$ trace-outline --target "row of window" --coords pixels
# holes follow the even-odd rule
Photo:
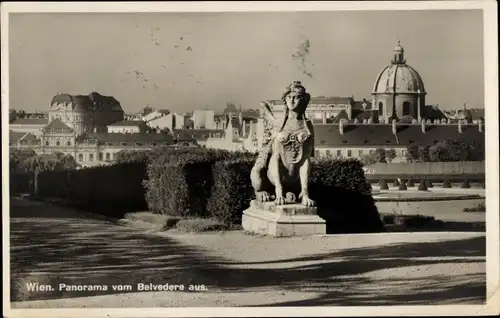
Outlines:
[[[360,157],[364,156],[366,154],[364,150],[358,150],[357,156]],[[331,150],[327,150],[326,149],[325,154],[328,157],[332,157],[333,155],[332,151]],[[353,152],[351,151],[353,150],[348,149],[347,152],[347,157],[352,157]],[[342,155],[342,150],[337,150],[336,153],[336,157],[341,157]],[[318,149],[317,151],[316,149],[315,154],[317,157],[321,156],[321,153]],[[376,150],[370,149],[368,152],[369,155],[373,155],[375,151]],[[406,155],[406,151],[405,150],[401,150],[401,155],[404,156]]]
[[[57,140],[56,139],[55,145],[58,146],[62,146],[62,145],[61,141]],[[71,146],[72,144],[73,143],[69,140],[65,142],[66,146]],[[155,142],[151,142],[150,144],[149,142],[149,146],[155,146],[159,145]],[[137,142],[133,145],[138,146],[142,146],[145,144],[138,142]],[[129,144],[125,142],[121,142],[120,145],[121,146],[128,146]],[[44,142],[45,146],[50,146],[50,142],[48,140]],[[95,141],[93,141],[87,140],[86,143],[89,144],[95,144]],[[115,144],[108,142],[106,142],[105,145],[109,146],[113,146]],[[170,144],[168,142],[164,142],[164,145],[167,146]]]
[[[62,145],[61,142],[62,141],[56,140],[55,144],[56,146],[60,146]],[[66,146],[71,146],[72,144],[71,140],[67,140],[66,142]],[[49,141],[45,141],[45,146],[50,146],[50,142]]]
[[[116,155],[115,153],[111,153],[107,152],[108,153],[98,153],[98,161],[107,161],[114,160]],[[84,154],[81,153],[77,155],[77,161],[81,161],[80,162],[84,161]],[[93,153],[90,153],[88,156],[88,161],[95,161],[95,157]]]

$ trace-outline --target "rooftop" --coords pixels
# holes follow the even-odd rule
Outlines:
[[[425,124],[425,133],[423,133],[421,124],[414,124],[396,125],[397,137],[392,133],[392,125],[388,124],[345,124],[343,130],[343,134],[340,133],[339,124],[314,124],[315,141],[316,147],[336,147],[340,145],[351,146],[362,146],[366,147],[375,146],[393,146],[404,147],[413,144],[432,144],[438,141],[451,139],[458,140],[462,140],[470,142],[475,141],[481,144],[485,144],[485,137],[484,130],[480,133],[478,125],[462,125],[462,133],[459,132],[457,124]]]
[[[121,121],[108,125],[108,127],[135,127],[140,126],[145,124],[145,122],[140,120],[124,120],[122,121]]]
[[[59,119],[55,119],[46,126],[44,128],[45,132],[47,130],[64,130],[71,131],[73,130]]]
[[[47,125],[49,122],[48,118],[19,118],[8,124],[11,125]]]
[[[121,145],[121,143],[150,143],[152,142],[173,144],[174,142],[172,137],[170,134],[146,133],[89,133],[79,136],[77,139],[78,142],[83,142],[87,140],[96,140],[100,144]]]

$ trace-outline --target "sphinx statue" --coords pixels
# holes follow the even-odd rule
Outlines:
[[[314,129],[311,121],[304,116],[310,100],[310,95],[300,81],[295,81],[285,89],[281,97],[285,105],[285,114],[283,118],[276,118],[272,110],[272,106],[268,101],[261,102],[262,112],[262,117],[264,121],[264,132],[258,156],[251,172],[251,179],[257,202],[267,202],[272,200],[271,192],[273,187],[275,192],[274,199],[276,205],[283,205],[289,203],[295,203],[297,197],[304,206],[309,207],[315,206],[315,202],[309,197],[308,186],[311,170],[311,159],[314,155]],[[297,196],[291,189],[296,189],[300,185],[300,192]]]

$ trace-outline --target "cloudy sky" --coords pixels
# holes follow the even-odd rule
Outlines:
[[[391,61],[393,49],[399,37],[405,50],[407,62],[422,75],[428,95],[426,101],[446,109],[462,108],[465,100],[469,107],[484,107],[483,32],[482,11],[393,11],[269,13],[187,13],[51,14],[10,14],[10,108],[44,111],[48,109],[51,98],[55,93],[87,94],[94,90],[102,94],[116,96],[127,113],[135,112],[147,105],[178,111],[208,108],[222,110],[227,100],[247,108],[257,108],[259,99],[277,99],[284,87],[294,80],[301,80],[313,96],[353,96],[357,99],[369,98],[375,77]]]

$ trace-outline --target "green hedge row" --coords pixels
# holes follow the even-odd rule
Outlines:
[[[206,207],[206,202],[210,198],[213,182],[213,173],[212,169],[215,163],[227,160],[243,159],[254,160],[255,154],[243,152],[232,152],[221,150],[207,150],[199,149],[191,151],[182,151],[167,153],[154,159],[149,163],[147,171],[147,179],[144,183],[146,190],[146,199],[150,211],[157,213],[178,216],[198,216],[202,217],[207,216]]]
[[[142,184],[146,171],[146,165],[139,163],[124,163],[118,165],[88,168],[87,169],[67,171],[48,171],[40,173],[38,177],[38,195],[42,197],[59,198],[68,202],[74,207],[106,215],[112,217],[121,217],[128,212],[148,209],[144,196],[144,189]]]
[[[169,161],[167,165],[163,165],[166,159],[151,163],[148,170],[147,197],[149,209],[156,213],[178,216],[190,216],[213,217],[229,225],[240,224],[242,213],[248,206],[254,195],[250,180],[250,172],[256,155],[241,153],[212,153],[201,156],[186,157],[175,162]],[[327,233],[377,232],[384,229],[371,194],[371,187],[364,175],[361,162],[354,160],[323,159],[314,161],[310,183],[310,195],[318,204],[318,214],[327,221]]]
[[[40,173],[38,181],[39,195],[46,197],[57,197],[69,201],[73,206],[114,217],[120,217],[129,212],[148,209],[155,213],[176,216],[194,216],[218,219],[228,225],[240,225],[242,213],[248,206],[254,195],[250,180],[250,171],[254,163],[256,155],[252,153],[202,149],[170,149],[161,154],[155,154],[146,162],[125,162],[111,166],[91,168],[73,171],[51,172]],[[371,187],[364,174],[362,163],[356,160],[314,159],[310,185],[310,196],[318,203],[318,214],[327,221],[327,233],[348,233],[377,232],[384,229],[371,194]]]

